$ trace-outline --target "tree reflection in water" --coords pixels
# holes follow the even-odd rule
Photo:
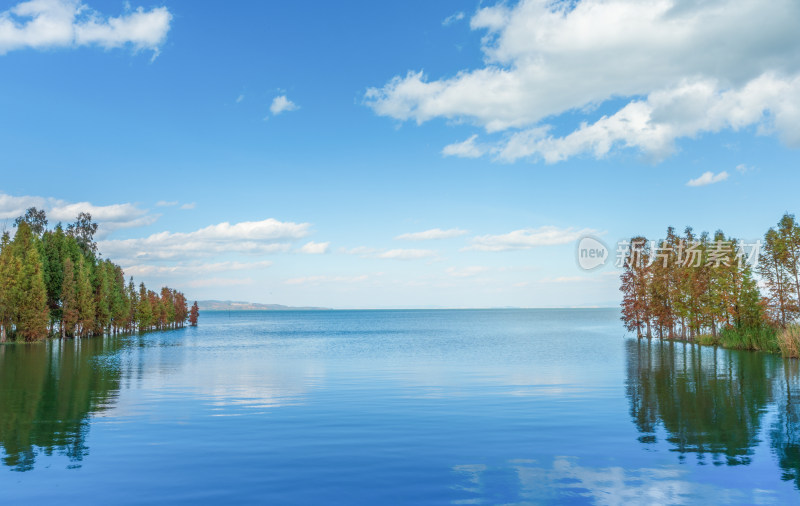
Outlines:
[[[785,359],[784,364],[784,374],[776,383],[777,420],[773,425],[770,432],[771,445],[778,459],[778,463],[783,471],[782,479],[794,481],[796,487],[800,490],[800,361],[793,359]]]
[[[3,463],[18,472],[33,469],[37,453],[65,455],[75,466],[89,453],[85,441],[91,415],[101,412],[109,407],[117,399],[121,375],[118,362],[110,359],[119,348],[124,338],[107,337],[101,338],[67,340],[25,345],[21,344],[0,346],[0,445]]]
[[[645,443],[656,443],[658,425],[664,426],[671,448],[683,456],[694,452],[701,464],[708,455],[714,464],[740,465],[749,463],[758,439],[764,414],[773,400],[772,389],[780,367],[780,361],[764,354],[748,352],[737,352],[680,343],[642,340],[629,340],[628,345],[628,374],[627,391],[633,419],[642,436],[640,440]]]
[[[759,437],[767,437],[786,481],[791,480],[800,490],[800,363],[793,359],[785,359],[762,353],[740,352],[680,343],[642,340],[628,340],[627,345],[627,391],[632,419],[641,434],[640,441],[646,444],[656,443],[662,426],[672,450],[680,453],[681,459],[692,453],[696,454],[698,463],[704,464],[708,456],[715,465],[745,465],[750,463],[756,446],[760,443]],[[775,418],[763,433],[762,425]]]

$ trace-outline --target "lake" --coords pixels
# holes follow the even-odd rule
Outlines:
[[[783,504],[800,501],[800,368],[798,362],[763,354],[633,339],[624,334],[617,309],[484,310],[202,312],[199,327],[139,335],[0,346],[0,483],[3,503],[65,503],[478,504],[557,503],[584,504],[688,503]]]

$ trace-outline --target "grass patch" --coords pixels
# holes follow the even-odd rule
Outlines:
[[[754,350],[772,353],[779,353],[782,351],[779,345],[778,332],[773,328],[766,326],[753,328],[730,328],[722,330],[719,334],[719,342],[723,347],[740,350]]]
[[[696,342],[702,345],[719,345],[720,341],[719,337],[715,337],[710,334],[700,334],[695,337]]]

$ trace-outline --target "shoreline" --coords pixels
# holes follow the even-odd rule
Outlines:
[[[723,330],[715,337],[709,334],[702,334],[692,338],[683,339],[679,337],[675,338],[650,336],[636,336],[636,340],[656,340],[673,343],[682,343],[708,347],[717,347],[728,350],[757,352],[780,356],[785,359],[799,359],[800,357],[795,347],[781,346],[782,340],[782,334],[787,333],[792,334],[792,329],[777,329],[765,328],[756,333],[759,337],[754,340],[752,336],[754,332],[742,332],[734,330]],[[790,339],[794,336],[790,335]]]

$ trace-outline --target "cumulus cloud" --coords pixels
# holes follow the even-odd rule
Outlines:
[[[282,95],[274,98],[270,106],[270,112],[275,116],[282,113],[282,112],[291,111],[298,109],[298,106],[284,95]]]
[[[718,82],[712,80],[686,81],[669,90],[654,91],[644,100],[633,100],[613,115],[603,117],[591,124],[584,123],[577,129],[562,137],[551,136],[547,128],[533,128],[512,133],[492,150],[500,160],[511,161],[528,157],[539,157],[550,163],[564,160],[570,157],[587,153],[599,158],[605,156],[616,146],[636,148],[658,160],[674,153],[675,139],[683,137],[693,137],[703,132],[718,132],[724,129],[740,130],[756,124],[760,133],[775,131],[788,145],[800,145],[800,134],[790,126],[800,119],[800,109],[794,107],[800,103],[800,76],[790,80],[772,75],[764,75],[753,80],[739,89],[721,91]]]
[[[290,250],[293,241],[305,237],[309,232],[311,225],[306,223],[283,222],[273,219],[231,224],[227,222],[209,226],[192,232],[184,233],[161,232],[142,238],[99,241],[99,250],[113,258],[120,258],[144,260],[163,260],[179,258],[211,256],[216,254],[227,253],[265,254]]]
[[[319,242],[310,241],[301,247],[299,251],[303,253],[310,254],[323,254],[327,252],[330,244],[330,242],[325,242],[317,243]]]
[[[787,145],[800,145],[800,132],[794,127],[800,119],[800,21],[800,4],[793,0],[776,0],[767,4],[756,0],[718,0],[699,2],[680,0],[584,0],[576,3],[545,0],[523,0],[513,6],[503,3],[479,9],[469,22],[472,29],[483,31],[484,66],[439,79],[430,79],[418,70],[397,76],[383,86],[366,90],[365,102],[379,115],[421,123],[437,118],[473,123],[489,133],[506,132],[489,143],[478,143],[476,136],[444,148],[443,154],[473,157],[488,154],[504,162],[527,158],[556,162],[577,155],[605,156],[616,148],[632,148],[660,160],[674,151],[675,139],[694,137],[702,133],[754,127],[759,134],[776,133]],[[565,135],[553,135],[552,121],[568,111],[585,116],[605,102],[611,107],[622,100],[620,108],[592,121],[585,121]]]
[[[155,222],[159,216],[151,214],[133,204],[128,203],[99,206],[86,202],[68,204],[64,202],[49,208],[48,216],[51,220],[67,222],[74,221],[80,212],[89,212],[94,221],[98,223],[98,237],[104,237],[118,229],[140,227],[149,225]]]
[[[155,57],[166,40],[173,14],[165,7],[156,7],[145,11],[141,6],[133,10],[129,8],[118,17],[105,16],[77,0],[31,0],[19,3],[7,10],[0,13],[0,54],[25,48],[42,49],[61,47],[97,46],[108,49],[130,45],[136,50],[151,50]]]
[[[199,275],[211,273],[247,270],[258,270],[267,268],[273,265],[271,261],[248,262],[228,261],[223,262],[190,264],[182,264],[167,266],[162,266],[142,264],[137,264],[124,267],[125,274],[128,276],[136,276],[193,275]]]
[[[715,175],[712,171],[707,171],[700,176],[687,182],[686,185],[692,187],[703,186],[720,182],[728,179],[728,174],[725,170]]]
[[[185,203],[180,206],[180,209],[185,210],[190,210],[195,209],[196,205],[195,201],[190,203]]]
[[[566,244],[577,240],[584,235],[600,235],[598,231],[590,229],[561,228],[552,226],[543,226],[538,228],[516,230],[505,234],[476,236],[471,241],[471,245],[463,249],[468,250],[489,251],[493,252],[528,249],[540,246],[548,246]]]
[[[456,228],[443,230],[439,228],[435,228],[420,232],[401,234],[394,238],[397,240],[404,240],[417,241],[428,240],[445,239],[457,237],[465,235],[468,231]]]
[[[103,206],[85,202],[72,203],[58,199],[38,196],[16,196],[0,193],[0,219],[8,219],[23,216],[27,208],[34,207],[45,210],[49,222],[53,225],[57,222],[69,223],[74,221],[80,212],[90,212],[94,221],[99,225],[98,236],[103,237],[118,229],[150,225],[157,220],[158,216],[151,214],[134,204],[128,203],[107,205]]]

